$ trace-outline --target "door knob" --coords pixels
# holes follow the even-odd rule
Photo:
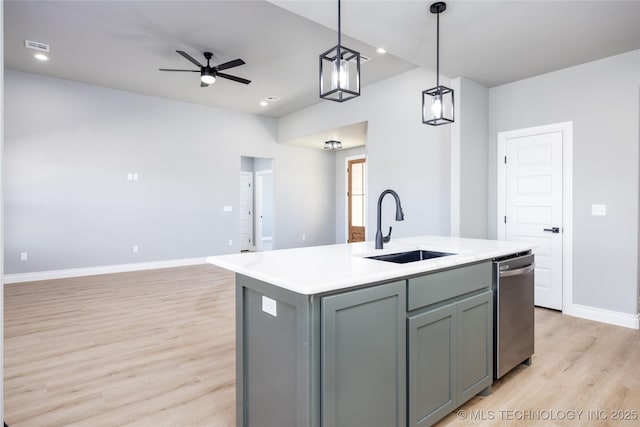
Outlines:
[[[542,230],[544,231],[554,233],[559,233],[560,231],[559,227],[554,227],[550,228],[546,228]]]

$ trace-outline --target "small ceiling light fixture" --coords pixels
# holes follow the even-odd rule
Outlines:
[[[338,44],[320,55],[319,84],[319,93],[320,98],[341,102],[351,99],[360,95],[360,70],[361,58],[360,53],[341,45],[341,2],[338,0]]]
[[[268,103],[266,100],[262,100],[259,104],[260,106],[265,107],[269,104]]]
[[[342,145],[340,141],[334,140],[329,140],[324,143],[324,150],[334,151],[342,149]]]
[[[446,10],[446,2],[435,2],[430,7],[430,12],[436,14],[437,24],[436,64],[436,87],[422,91],[422,119],[423,123],[435,126],[454,122],[454,90],[440,85],[439,80],[439,15]]]
[[[208,70],[206,68],[201,71],[201,82],[205,84],[209,85],[214,83],[216,79],[214,75]]]
[[[36,53],[35,55],[34,53],[34,58],[35,58],[41,61],[45,61],[49,60],[49,57],[47,55],[40,53]]]
[[[376,52],[379,54],[386,54],[387,52],[385,48],[381,47],[380,47],[376,49]]]

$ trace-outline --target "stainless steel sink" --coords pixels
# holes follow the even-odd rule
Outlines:
[[[373,256],[366,258],[390,262],[399,263],[407,263],[442,257],[446,256],[457,255],[453,253],[438,252],[434,251],[420,250],[413,250],[413,251]]]

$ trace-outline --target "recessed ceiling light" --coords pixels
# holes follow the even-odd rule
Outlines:
[[[383,54],[387,53],[386,49],[382,48],[384,47],[380,47],[376,49],[376,52],[379,54]]]
[[[266,107],[268,104],[268,102],[264,100],[260,102],[259,105],[263,107]]]
[[[37,53],[33,56],[37,59],[41,61],[45,61],[49,60],[49,57],[46,55],[41,53]]]

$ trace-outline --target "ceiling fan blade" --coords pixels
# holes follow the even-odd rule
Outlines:
[[[235,59],[237,60],[230,61],[219,65],[215,67],[213,67],[217,70],[222,70],[239,66],[245,64],[245,62],[241,59]]]
[[[216,73],[216,76],[235,81],[240,83],[247,84],[248,84],[252,81],[243,78],[223,73]]]
[[[201,81],[200,87],[207,87],[210,85]]]
[[[176,52],[191,62],[199,67],[203,67],[203,65],[201,64],[195,59],[185,52],[184,51],[176,50]]]
[[[200,73],[200,70],[191,70],[173,69],[165,69],[161,68],[158,70],[163,71],[170,71],[187,72],[196,72]]]

